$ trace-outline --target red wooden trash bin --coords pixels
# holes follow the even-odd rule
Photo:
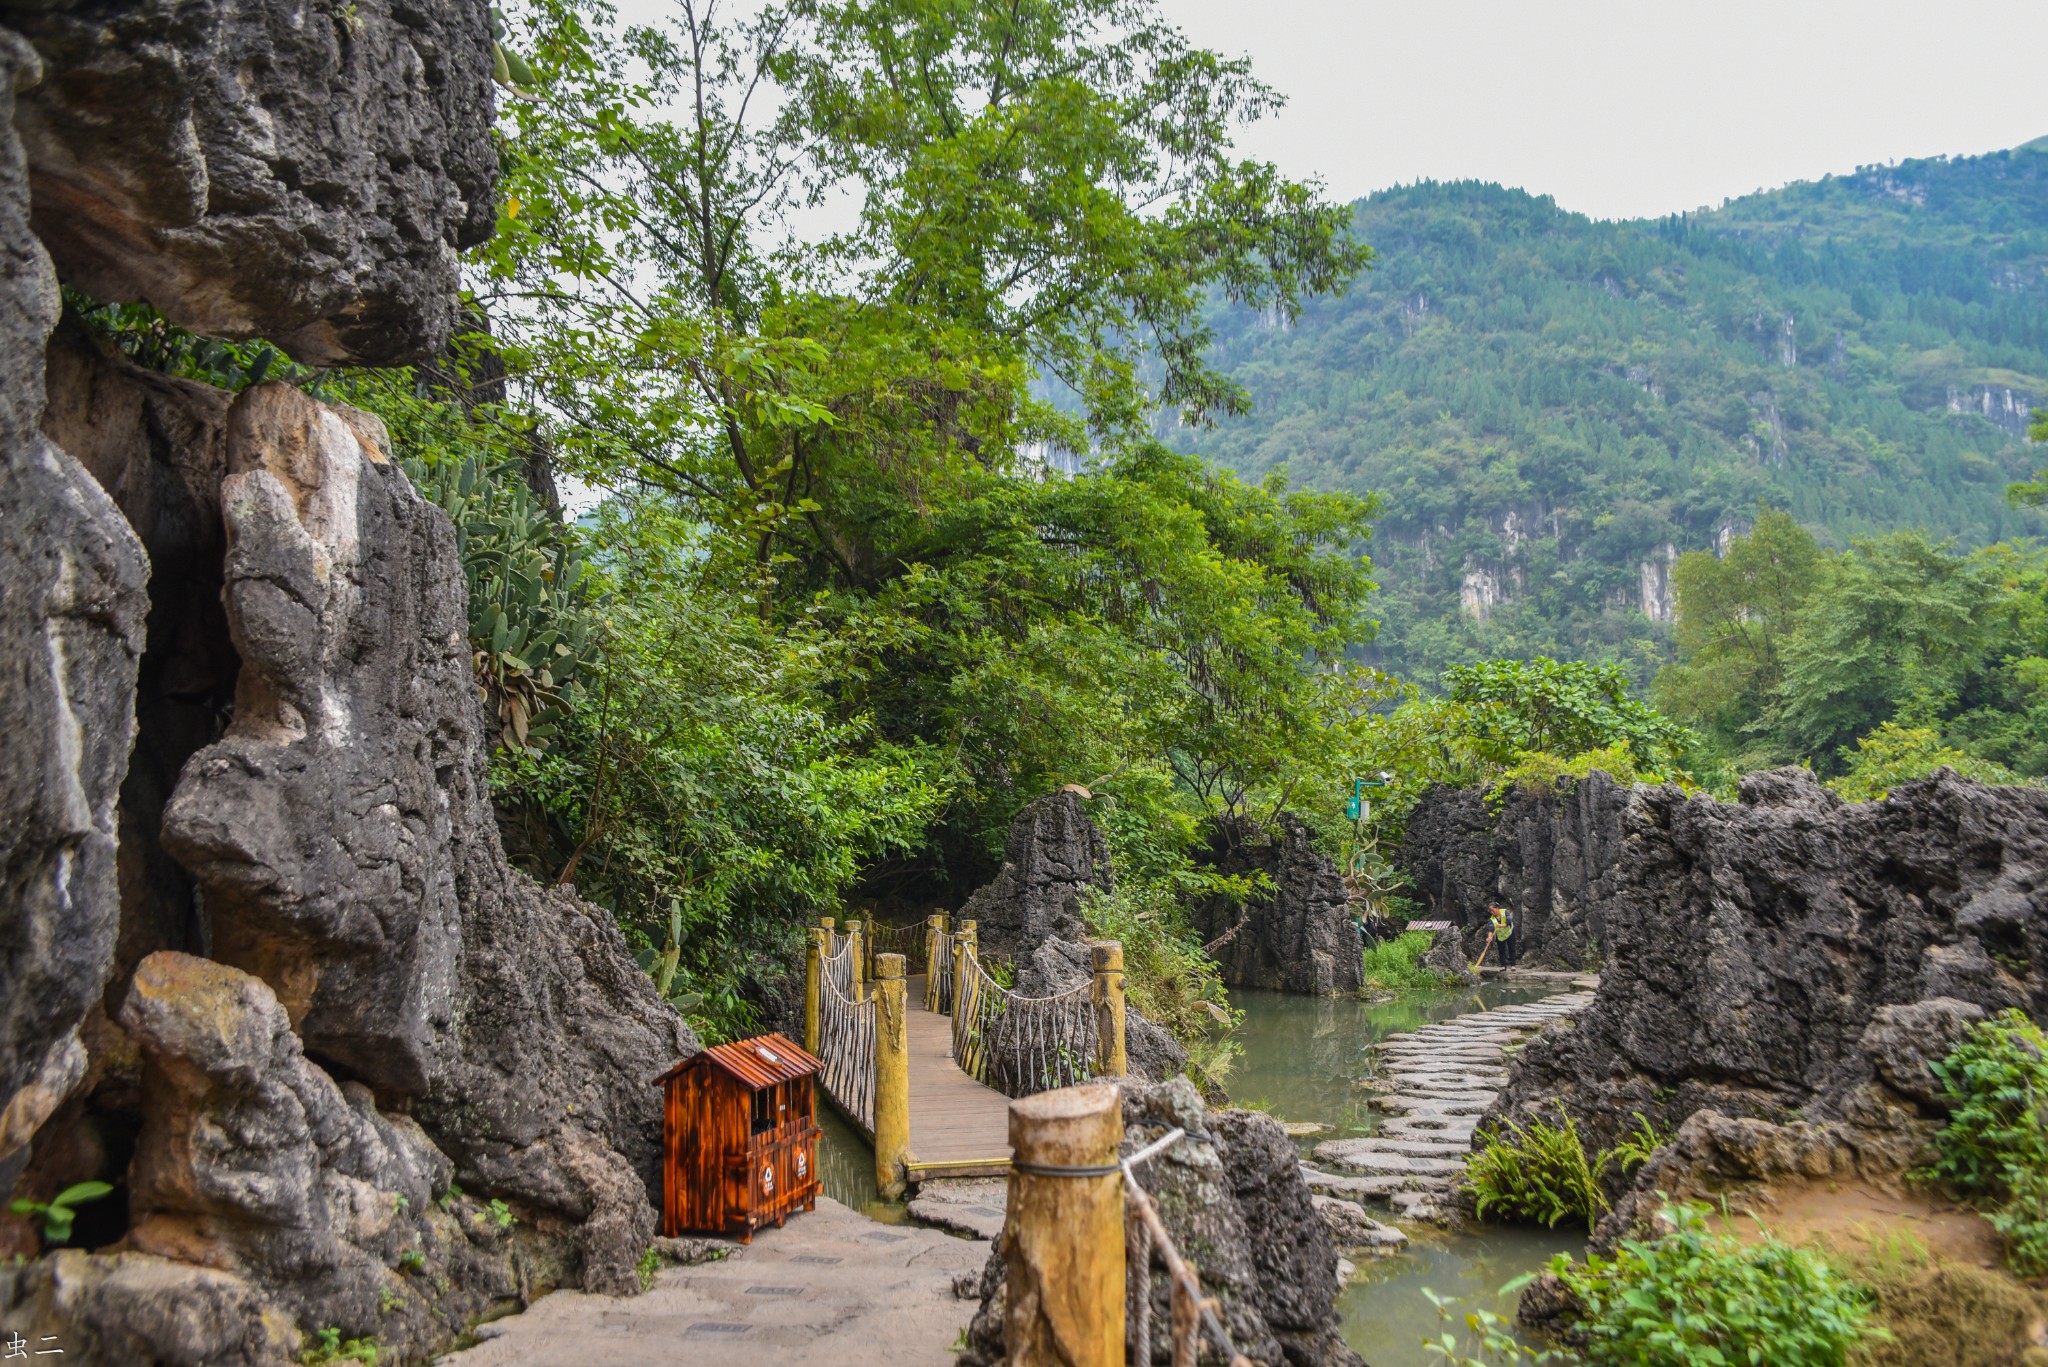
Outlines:
[[[769,1034],[709,1048],[679,1063],[656,1081],[665,1088],[664,1182],[664,1233],[736,1233],[744,1243],[765,1223],[783,1224],[789,1214],[813,1209],[819,1186],[813,1080],[821,1061],[779,1034]]]

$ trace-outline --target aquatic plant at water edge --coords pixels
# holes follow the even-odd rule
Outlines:
[[[1666,1139],[1639,1113],[1634,1114],[1635,1125],[1613,1147],[1589,1154],[1575,1119],[1559,1107],[1560,1126],[1534,1120],[1525,1126],[1511,1120],[1485,1136],[1484,1147],[1469,1162],[1464,1180],[1476,1199],[1476,1212],[1482,1219],[1493,1213],[1515,1219],[1539,1221],[1553,1228],[1567,1217],[1583,1218],[1590,1230],[1609,1207],[1602,1185],[1603,1174],[1614,1164],[1624,1173],[1642,1164]]]
[[[1445,985],[1446,976],[1424,966],[1421,961],[1433,944],[1433,933],[1426,931],[1406,931],[1394,939],[1369,946],[1364,951],[1364,983],[1369,986],[1383,988],[1433,988]]]

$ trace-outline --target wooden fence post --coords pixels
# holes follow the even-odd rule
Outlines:
[[[1092,997],[1096,1016],[1097,1036],[1097,1071],[1100,1076],[1124,1076],[1127,1072],[1125,981],[1123,951],[1119,941],[1095,943],[1091,948],[1093,974]]]
[[[1008,1129],[1016,1163],[1009,1178],[1003,1247],[1008,1281],[1004,1328],[1007,1362],[1018,1367],[1121,1367],[1125,1360],[1126,1284],[1123,1181],[1115,1166],[1123,1132],[1120,1089],[1112,1083],[1092,1083],[1045,1092],[1010,1102]],[[1097,1175],[1054,1174],[1047,1169],[1110,1169]]]
[[[809,933],[809,942],[806,954],[806,976],[804,1030],[804,1048],[815,1057],[820,1047],[821,978],[825,938],[830,933],[822,928],[813,928]]]
[[[906,1187],[909,1152],[909,1072],[907,1042],[905,959],[900,953],[878,954],[874,985],[876,997],[874,1099],[874,1146],[877,1182],[883,1195],[891,1200],[901,1195]]]
[[[852,942],[850,954],[851,974],[851,1000],[856,1003],[864,1001],[864,957],[867,947],[864,942],[863,923],[860,919],[849,919],[846,923],[846,935]]]
[[[939,999],[942,976],[942,956],[946,932],[946,915],[941,912],[935,912],[926,918],[926,980],[924,1006],[927,1011],[938,1012],[944,1005]]]
[[[955,1005],[959,1002],[966,979],[966,972],[969,961],[978,953],[978,942],[977,922],[972,919],[958,921],[955,936],[955,966],[954,985]]]

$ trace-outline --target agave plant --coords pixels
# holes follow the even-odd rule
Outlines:
[[[499,721],[501,743],[508,749],[544,749],[554,732],[551,714],[595,656],[591,624],[597,604],[584,561],[567,530],[537,505],[515,459],[491,466],[469,459],[408,467],[420,491],[448,513],[455,526],[458,553],[467,581],[474,672],[482,699]]]

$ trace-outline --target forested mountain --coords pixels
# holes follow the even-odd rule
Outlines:
[[[2048,139],[2007,152],[1878,166],[1743,198],[1714,211],[1644,221],[1596,222],[1529,193],[1484,183],[1424,183],[1379,193],[1355,204],[1356,232],[1380,254],[1347,296],[1313,301],[1293,327],[1245,309],[1217,310],[1215,360],[1253,394],[1252,416],[1170,439],[1251,476],[1284,466],[1301,484],[1380,494],[1385,505],[1373,545],[1382,625],[1372,662],[1429,682],[1447,665],[1529,653],[1622,661],[1641,684],[1668,654],[1672,559],[1688,550],[1722,546],[1766,505],[1784,508],[1828,545],[1907,525],[1973,545],[2042,532],[2042,514],[2009,506],[2003,490],[2031,468],[2023,434],[2030,405],[2048,402]]]

